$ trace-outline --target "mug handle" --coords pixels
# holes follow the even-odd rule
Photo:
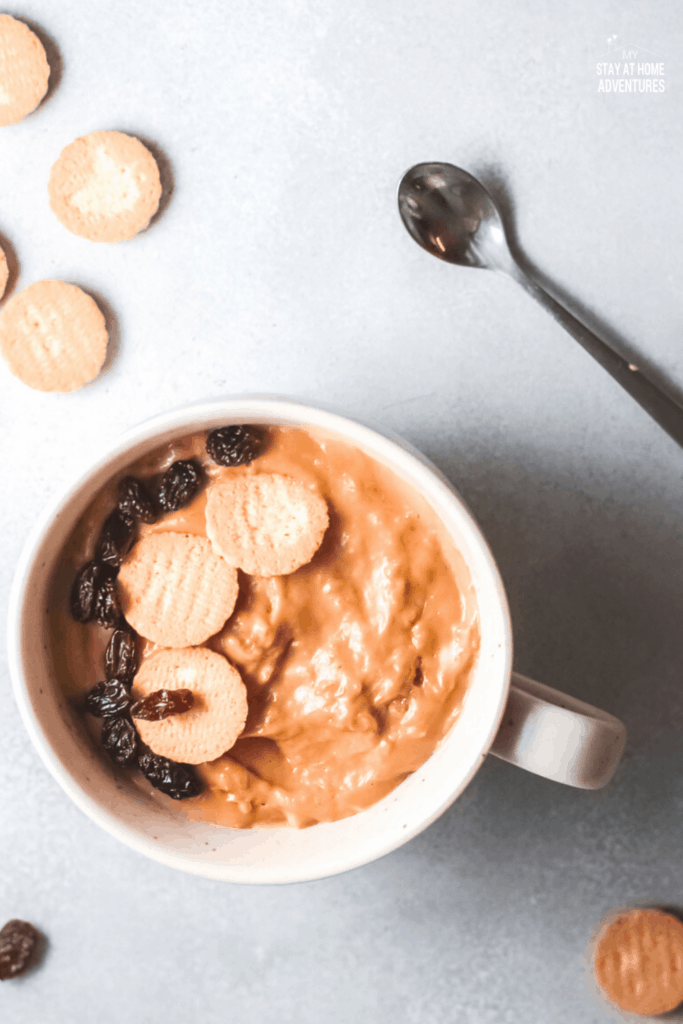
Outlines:
[[[517,673],[513,671],[507,705],[490,753],[541,776],[583,789],[596,789],[605,785],[612,777],[622,754],[626,739],[626,728],[619,719],[591,705]]]

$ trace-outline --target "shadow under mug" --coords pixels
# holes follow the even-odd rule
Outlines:
[[[249,396],[198,403],[165,413],[128,431],[49,504],[31,532],[21,555],[10,598],[8,639],[12,682],[24,723],[44,763],[71,798],[91,819],[134,849],[171,867],[212,878],[247,883],[274,883],[318,879],[363,865],[396,849],[434,821],[463,791],[489,752],[546,777],[581,788],[599,788],[612,777],[625,743],[625,727],[612,715],[512,672],[512,634],[506,597],[498,570],[480,528],[451,484],[425,457],[396,435],[331,411],[275,396]],[[184,434],[236,423],[283,425],[325,431],[363,450],[417,489],[435,510],[468,565],[477,598],[482,644],[459,717],[430,758],[382,800],[352,817],[303,829],[231,829],[189,820],[177,803],[141,788],[134,779],[116,771],[93,745],[81,720],[54,682],[47,618],[51,579],[66,541],[81,515],[108,480],[135,460]]]

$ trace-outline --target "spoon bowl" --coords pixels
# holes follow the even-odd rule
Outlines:
[[[424,163],[415,166],[405,174],[399,186],[398,201],[400,214],[409,233],[426,251],[447,262],[464,266],[491,269],[502,269],[507,246],[501,218],[492,198],[483,186],[469,173],[450,164],[436,163]]]

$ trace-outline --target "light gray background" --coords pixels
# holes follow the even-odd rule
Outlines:
[[[585,986],[583,952],[594,922],[608,908],[635,900],[683,905],[682,592],[683,452],[514,284],[485,273],[454,268],[426,256],[407,235],[396,213],[395,190],[405,168],[427,159],[447,159],[483,177],[509,213],[526,256],[620,345],[683,395],[681,170],[683,18],[676,0],[648,4],[559,0],[522,5],[456,0],[145,0],[33,0],[11,9],[49,34],[63,60],[58,87],[34,116],[0,131],[0,231],[20,268],[14,289],[54,276],[90,289],[110,306],[116,352],[106,375],[71,397],[30,392],[0,366],[3,495],[0,603],[3,620],[15,563],[33,520],[48,498],[122,429],[176,404],[216,395],[269,390],[333,404],[399,431],[431,457],[460,489],[490,540],[508,590],[515,630],[517,669],[619,714],[630,729],[627,755],[614,784],[594,794],[569,790],[489,758],[463,798],[420,838],[371,866],[329,880],[287,887],[243,888],[182,875],[140,857],[102,832],[75,808],[44,769],[26,736],[11,694],[4,650],[0,670],[0,916],[31,919],[50,939],[41,968],[0,988],[2,1023],[109,1022],[425,1022],[590,1024],[611,1019]],[[98,129],[128,130],[153,142],[175,187],[163,214],[143,236],[116,246],[95,245],[66,233],[49,211],[45,186],[52,162],[73,137]],[[658,94],[599,94],[596,67],[614,34],[620,44],[653,50],[665,64],[666,92]]]

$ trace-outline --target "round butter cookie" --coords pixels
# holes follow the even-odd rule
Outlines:
[[[71,392],[94,379],[104,363],[108,338],[104,316],[93,299],[78,287],[58,280],[36,282],[10,298],[0,313],[0,352],[12,373],[28,386],[44,392]]]
[[[683,923],[671,914],[651,909],[633,909],[612,920],[603,927],[595,943],[593,954],[593,971],[598,984],[609,999],[625,1011],[645,1015],[658,1015],[674,1009],[683,1001]]]
[[[238,475],[214,483],[208,488],[206,510],[206,532],[215,550],[229,563],[252,575],[271,576],[288,574],[311,560],[321,543],[329,522],[326,502],[319,493],[298,480],[284,475],[264,473],[252,476]]]
[[[144,662],[133,683],[132,693],[136,701],[159,689],[171,690],[185,688],[192,691],[195,703],[190,710],[158,721],[135,720],[135,725],[142,740],[157,754],[181,763],[198,764],[216,759],[232,747],[244,728],[247,715],[247,691],[239,673],[223,656],[205,648],[194,648],[160,651]]]
[[[164,647],[181,648],[200,644],[219,631],[232,613],[237,599],[238,587],[236,570],[215,552],[207,539],[196,535],[172,532],[148,533],[139,540],[121,566],[118,577],[119,600],[124,617],[140,635]]]
[[[2,248],[0,246],[0,300],[4,294],[9,275],[9,270],[6,256]]]
[[[158,208],[162,190],[158,167],[154,158],[147,148],[134,137],[115,131],[98,131],[76,139],[63,150],[51,170],[48,185],[50,207],[64,227],[73,233],[92,241],[113,243],[129,239],[145,228]]]
[[[35,34],[22,22],[7,14],[0,14],[0,127],[17,123],[37,107],[47,91],[50,70],[43,45]]]

